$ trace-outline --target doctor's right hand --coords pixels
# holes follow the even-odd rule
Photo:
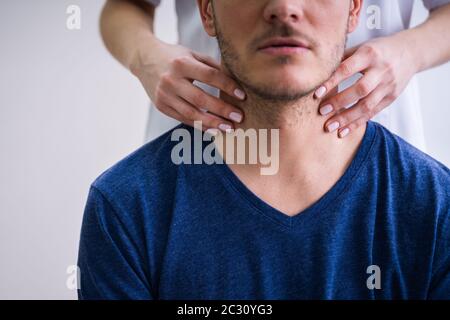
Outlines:
[[[196,80],[221,90],[227,94],[240,100],[245,100],[245,93],[236,83],[236,82],[221,71],[219,63],[209,56],[197,53],[180,45],[172,45],[159,42],[157,50],[153,51],[152,59],[144,59],[141,54],[130,68],[133,73],[141,82],[150,98],[161,112],[185,124],[193,126],[194,121],[202,121],[203,130],[212,129],[219,129],[223,131],[234,128],[233,123],[240,123],[243,119],[243,112],[238,108],[225,102],[219,98],[211,95],[192,83]],[[154,59],[155,51],[160,52],[159,59]]]

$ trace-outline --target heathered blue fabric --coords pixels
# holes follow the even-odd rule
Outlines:
[[[81,280],[80,299],[450,299],[450,172],[447,167],[418,150],[377,123],[369,122],[362,142],[355,157],[342,177],[320,200],[294,217],[290,217],[273,208],[254,195],[233,173],[226,164],[174,165],[170,157],[172,148],[179,142],[171,142],[171,131],[136,151],[104,173],[92,184],[85,210],[79,252]],[[381,289],[369,289],[367,268],[373,265],[380,267]],[[193,133],[194,129],[182,125],[178,127]]]

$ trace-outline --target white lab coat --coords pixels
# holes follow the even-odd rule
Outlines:
[[[349,35],[347,47],[352,47],[374,38],[391,35],[409,27],[414,1],[410,0],[365,0],[358,29]],[[426,150],[417,80],[414,76],[404,91],[397,100],[372,119],[380,123],[413,145],[425,152]],[[202,27],[196,0],[176,0],[176,9],[178,20],[179,44],[209,55],[219,60],[220,54],[216,40],[208,36]],[[146,140],[149,141],[177,125],[177,121],[166,116],[157,110],[153,103],[150,109],[146,133]],[[423,0],[424,6],[431,10],[450,2],[450,0]],[[341,85],[340,89],[347,87],[356,81],[357,76]],[[218,95],[217,90],[200,84],[202,88],[213,94]],[[161,0],[145,0],[157,6]]]

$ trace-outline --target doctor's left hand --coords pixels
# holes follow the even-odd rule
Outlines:
[[[345,53],[343,61],[331,78],[315,91],[315,98],[319,99],[325,97],[319,107],[319,114],[330,117],[325,122],[324,130],[329,133],[338,130],[338,137],[343,138],[357,128],[365,123],[393,102],[402,92],[418,69],[417,63],[406,45],[402,40],[401,34],[388,37],[375,39],[353,48],[348,49]],[[358,73],[362,74],[361,78],[349,88],[332,96],[326,97],[326,94],[336,87],[343,81]],[[353,103],[352,107],[346,108]]]

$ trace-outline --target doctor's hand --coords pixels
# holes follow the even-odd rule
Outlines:
[[[233,123],[240,123],[243,119],[243,112],[238,108],[225,102],[219,98],[211,95],[193,84],[194,80],[201,82],[221,90],[229,95],[241,100],[245,100],[245,94],[232,79],[225,75],[220,69],[220,64],[210,57],[193,51],[179,45],[173,45],[161,43],[157,51],[162,53],[158,59],[146,63],[141,61],[134,64],[132,71],[140,80],[150,98],[161,112],[183,123],[193,126],[194,121],[202,121],[203,130],[212,129],[219,129],[225,131],[234,127]]]
[[[399,96],[413,76],[419,69],[418,64],[408,50],[408,46],[402,41],[401,34],[388,37],[375,39],[354,48],[348,49],[345,53],[343,61],[331,78],[315,91],[316,99],[324,98],[319,107],[319,114],[329,117],[325,122],[324,128],[326,132],[334,132],[338,129],[338,137],[343,138],[357,128],[365,123],[393,102]],[[325,97],[325,95],[335,88],[343,81],[358,73],[363,75],[354,85],[339,93]],[[347,107],[354,104],[351,108]]]

